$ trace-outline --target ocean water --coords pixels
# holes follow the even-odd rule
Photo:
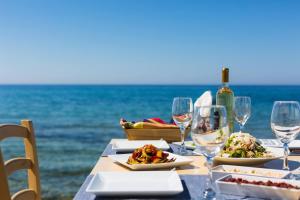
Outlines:
[[[206,90],[210,90],[215,94],[219,86],[152,86],[134,85],[128,86],[74,85],[70,86],[30,85],[1,85],[0,90],[0,123],[18,123],[22,119],[29,119],[33,120],[36,133],[42,187],[43,199],[72,199],[78,189],[98,159],[101,153],[111,138],[123,138],[124,134],[119,125],[119,119],[122,117],[129,120],[138,120],[153,117],[160,117],[168,121],[171,117],[171,105],[174,96],[190,96],[194,100]],[[300,86],[232,86],[236,95],[246,95],[252,97],[252,114],[245,127],[245,131],[249,132],[259,138],[273,138],[270,126],[270,117],[273,101],[278,100],[300,100]],[[0,143],[5,159],[20,155],[24,153],[21,139],[9,139]],[[10,179],[10,186],[16,189],[25,187],[25,183],[21,179],[25,177],[25,173],[21,172],[13,175]]]

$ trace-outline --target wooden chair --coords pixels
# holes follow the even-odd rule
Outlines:
[[[24,138],[25,154],[25,158],[21,157],[15,158],[9,160],[4,163],[2,155],[1,148],[0,149],[0,200],[41,200],[41,194],[39,173],[38,160],[36,146],[34,131],[32,123],[30,120],[22,120],[20,125],[0,125],[0,141],[6,138],[11,137],[20,137]],[[27,169],[28,189],[24,189],[18,192],[11,196],[10,194],[7,177],[17,170],[21,169]]]

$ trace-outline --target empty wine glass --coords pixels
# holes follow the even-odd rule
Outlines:
[[[235,119],[238,123],[240,127],[240,132],[242,132],[244,126],[247,121],[250,117],[251,113],[251,98],[246,96],[238,96],[234,98],[234,115]]]
[[[185,155],[187,152],[184,143],[185,135],[185,131],[192,119],[193,107],[192,99],[188,97],[177,97],[173,99],[172,112],[173,119],[176,124],[180,129],[181,135],[181,144],[179,154],[181,155]]]
[[[289,170],[288,163],[288,157],[289,151],[288,144],[296,138],[300,131],[300,107],[299,102],[295,101],[275,101],[273,107],[271,117],[271,128],[273,132],[276,136],[278,140],[280,140],[283,144],[284,152],[283,169],[285,170]]]
[[[191,132],[192,138],[195,144],[202,154],[206,157],[208,170],[209,170],[209,180],[207,180],[207,187],[203,195],[204,199],[215,199],[216,194],[212,186],[212,177],[211,170],[213,163],[213,158],[222,150],[223,146],[229,135],[229,126],[228,128],[226,109],[224,106],[214,105],[212,106],[197,107],[194,112],[192,125]]]

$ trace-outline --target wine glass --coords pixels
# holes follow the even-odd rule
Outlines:
[[[211,170],[213,163],[213,158],[222,150],[223,146],[229,135],[229,126],[228,128],[226,109],[224,106],[216,105],[209,106],[197,107],[194,112],[192,125],[191,132],[192,138],[195,144],[202,154],[206,157],[208,170],[209,170],[209,180],[207,180],[207,187],[203,194],[205,199],[214,199],[216,195],[215,191],[212,187],[212,175]]]
[[[289,151],[288,144],[295,139],[298,135],[300,131],[300,107],[299,102],[295,101],[275,101],[273,105],[273,107],[271,117],[271,128],[273,132],[281,143],[283,143],[284,152],[283,169],[285,170],[289,170],[288,163],[288,157]]]
[[[240,127],[240,133],[241,133],[245,124],[250,117],[251,113],[251,98],[246,96],[238,96],[234,98],[234,115],[235,119],[238,123]]]
[[[181,135],[181,144],[179,154],[181,155],[185,155],[187,152],[184,143],[185,135],[185,131],[192,119],[193,107],[192,99],[188,97],[176,97],[173,99],[172,112],[173,120],[180,129]]]

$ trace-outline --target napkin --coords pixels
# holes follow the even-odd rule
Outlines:
[[[207,106],[211,106],[212,104],[213,97],[212,96],[211,91],[207,91],[205,92],[195,101],[194,106],[194,111],[198,111],[196,110],[200,107]],[[210,112],[210,109],[204,108],[200,108],[200,110],[199,111],[201,116],[204,117],[209,116]]]

